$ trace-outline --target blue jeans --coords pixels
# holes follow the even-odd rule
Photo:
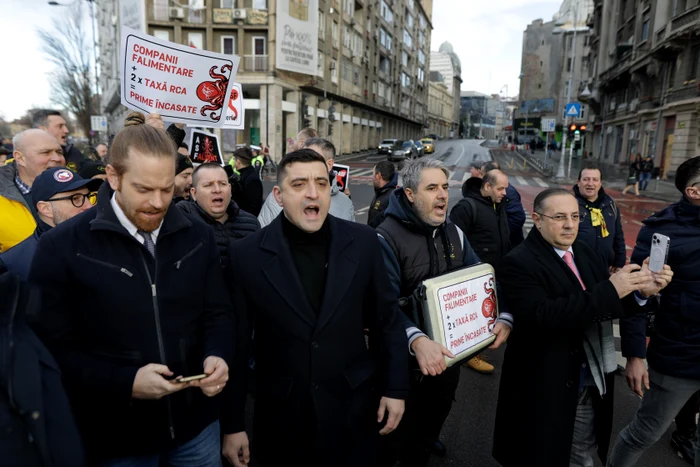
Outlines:
[[[181,446],[171,451],[153,456],[120,458],[107,461],[101,464],[101,467],[157,467],[161,466],[176,467],[221,467],[220,427],[218,420],[204,429],[198,436]]]
[[[639,182],[639,186],[640,190],[646,190],[651,179],[651,173],[641,173],[640,175]]]

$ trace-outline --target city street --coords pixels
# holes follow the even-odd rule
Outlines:
[[[457,400],[442,433],[442,440],[449,449],[446,458],[436,458],[430,463],[431,467],[495,467],[499,465],[491,456],[496,403],[498,396],[500,374],[504,350],[486,351],[485,358],[497,367],[493,375],[483,376],[463,367]],[[469,176],[469,165],[473,160],[486,161],[491,160],[491,154],[483,140],[442,140],[437,142],[435,154],[427,156],[442,160],[450,170],[450,209],[461,199],[461,185]],[[554,182],[543,178],[520,159],[504,154],[513,154],[500,151],[492,151],[511,182],[519,191],[528,217],[526,231],[531,226],[530,215],[535,196],[545,188],[561,186]],[[387,156],[371,155],[340,157],[337,162],[350,165],[350,188],[356,211],[356,221],[366,223],[368,209],[373,197],[371,177],[372,167]],[[623,225],[628,254],[632,252],[642,220],[667,205],[665,201],[633,196],[622,197],[619,190],[608,190],[622,211]],[[632,418],[640,399],[628,389],[624,377],[617,375],[615,390],[615,411],[613,427],[613,442],[619,432]],[[673,425],[659,442],[644,455],[638,464],[639,467],[681,467],[687,464],[676,456],[669,443]],[[624,365],[624,361],[619,352],[619,330],[615,324],[616,346],[618,353],[618,362]],[[265,181],[266,195],[273,185],[272,181]],[[539,365],[537,355],[532,355],[532,366]]]

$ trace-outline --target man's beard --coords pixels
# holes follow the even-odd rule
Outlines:
[[[162,215],[157,218],[150,220],[148,220],[138,216],[137,212],[135,212],[124,210],[124,213],[129,220],[136,226],[139,231],[148,232],[152,232],[160,226],[166,211],[167,210],[156,211],[158,210],[148,211],[151,213],[162,213]]]
[[[174,198],[183,197],[181,198],[189,199],[190,197],[190,191],[191,185],[187,185],[183,190],[180,190],[177,186],[175,187]]]

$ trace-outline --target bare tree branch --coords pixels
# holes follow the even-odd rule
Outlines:
[[[45,30],[41,29],[37,31],[41,42],[41,49],[56,69],[51,74],[52,101],[74,115],[79,125],[85,133],[89,134],[91,127],[91,114],[97,103],[93,85],[95,78],[91,72],[91,38],[85,29],[83,18],[82,2],[78,2],[68,10],[68,14],[54,24],[52,30]]]

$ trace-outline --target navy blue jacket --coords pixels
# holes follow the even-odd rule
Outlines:
[[[40,220],[37,220],[37,227],[32,235],[20,243],[0,255],[0,264],[4,265],[6,271],[16,275],[25,282],[28,278],[31,264],[40,236],[52,227]]]
[[[577,240],[581,240],[595,250],[606,265],[621,268],[626,264],[626,246],[621,221],[621,214],[611,197],[607,195],[601,186],[597,200],[593,203],[588,202],[580,193],[578,186],[574,186],[573,191],[578,202],[580,212],[586,216],[579,226]],[[604,217],[609,234],[606,238],[602,237],[602,226],[592,227],[591,214],[587,206],[600,209]]]
[[[524,241],[523,227],[526,220],[526,215],[522,204],[520,195],[514,186],[509,184],[506,189],[506,196],[508,200],[505,209],[507,216],[508,225],[510,230],[510,240],[511,250]]]
[[[66,393],[61,382],[61,373],[56,362],[47,349],[28,326],[27,320],[37,313],[39,292],[9,273],[0,276],[0,368],[0,457],[2,465],[8,467],[80,467],[84,465],[82,444]]]
[[[620,323],[623,356],[647,358],[649,365],[661,373],[680,378],[700,379],[700,295],[700,206],[691,205],[684,197],[680,202],[671,205],[644,221],[645,226],[641,229],[631,259],[633,263],[640,264],[649,256],[652,236],[655,232],[670,237],[670,246],[667,265],[675,272],[672,281],[660,294],[659,309],[655,316],[654,325],[655,330],[651,336],[648,351],[645,347],[646,325],[646,316],[638,316],[622,319]]]
[[[44,297],[40,314],[34,328],[59,363],[76,418],[92,462],[99,463],[103,458],[151,455],[168,451],[191,440],[220,416],[219,397],[206,397],[199,388],[189,388],[157,400],[132,399],[133,382],[138,369],[150,363],[166,364],[176,377],[201,374],[203,360],[210,355],[232,361],[234,346],[235,320],[219,261],[219,254],[212,229],[203,223],[191,220],[174,205],[169,205],[155,244],[155,257],[121,225],[110,203],[112,193],[108,184],[103,184],[98,193],[97,206],[66,221],[41,236],[30,272],[30,281],[40,286]]]

